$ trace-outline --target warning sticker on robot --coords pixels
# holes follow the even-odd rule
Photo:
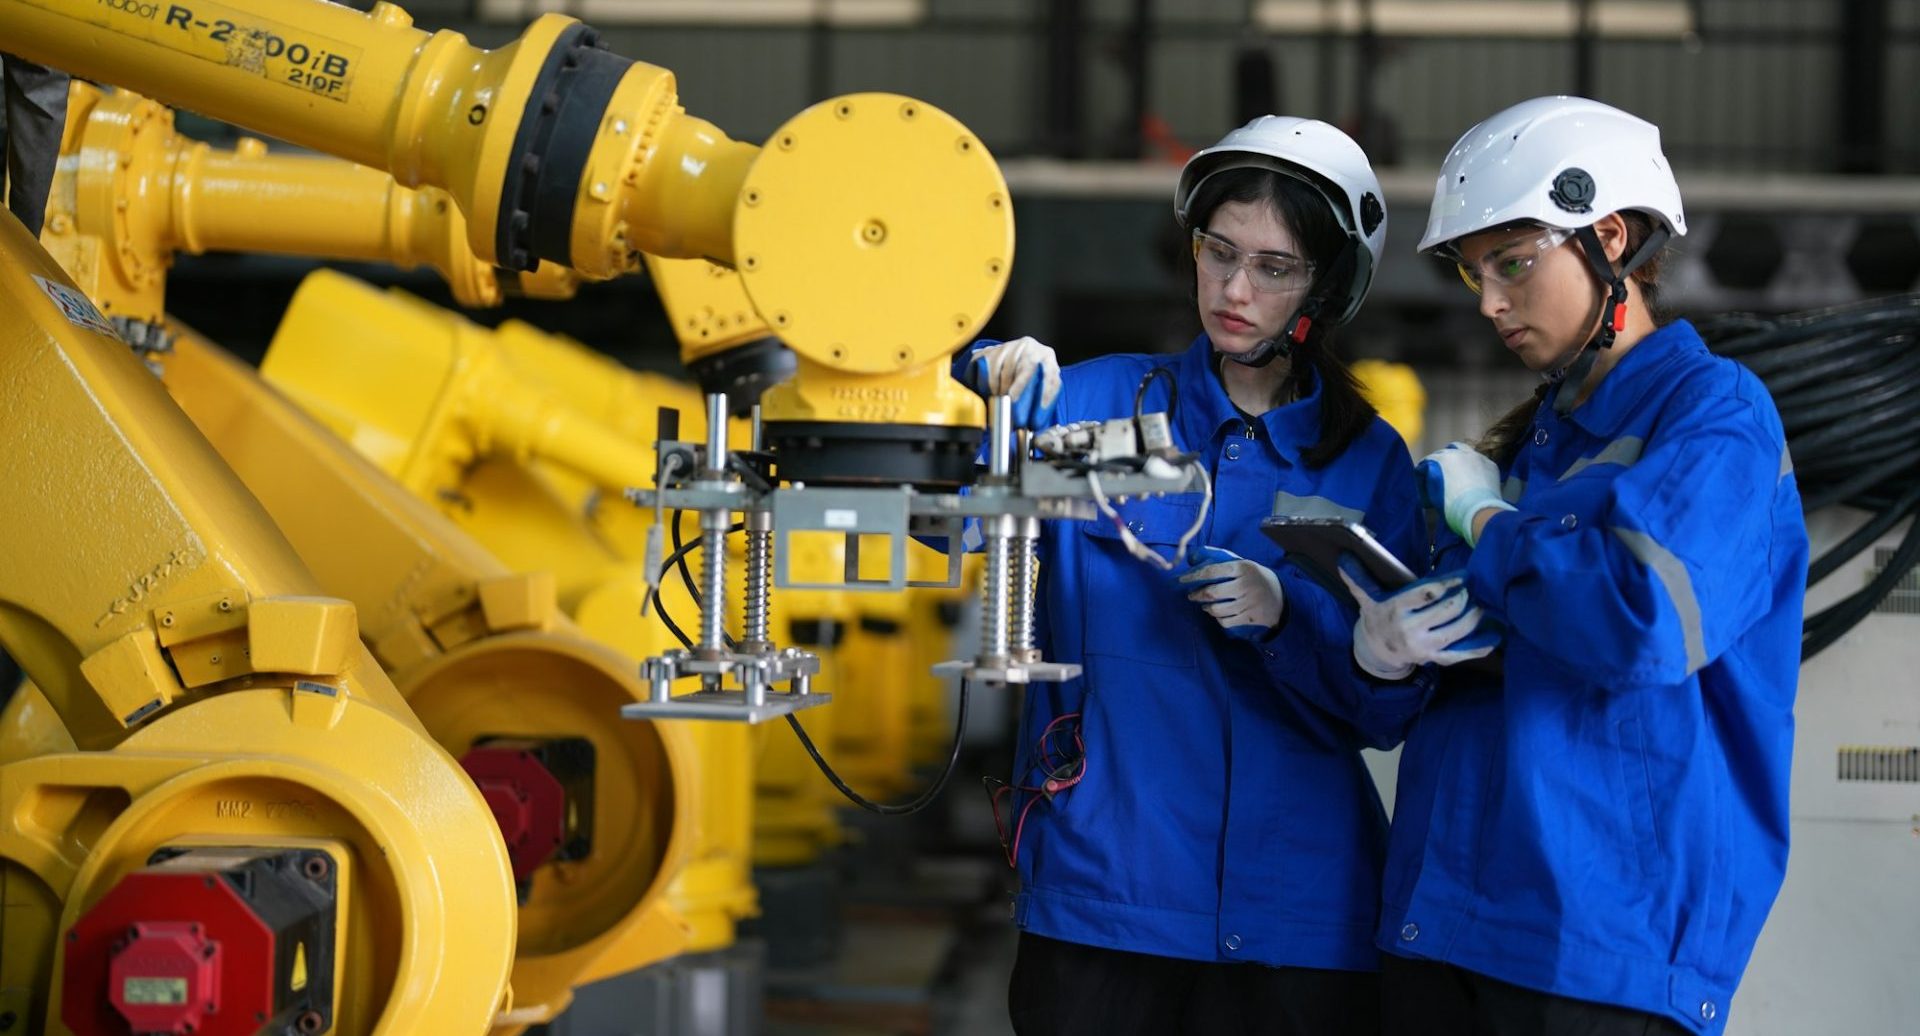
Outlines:
[[[76,326],[118,340],[119,336],[107,320],[85,295],[76,290],[38,275],[33,275],[34,280],[54,303],[68,321]]]
[[[26,0],[33,5],[178,52],[234,68],[321,97],[344,102],[361,59],[362,49],[300,28],[266,21],[260,16],[205,0],[178,3],[167,0],[98,0],[90,7]]]

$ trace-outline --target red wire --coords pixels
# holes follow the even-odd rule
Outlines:
[[[1087,765],[1084,742],[1077,725],[1072,729],[1077,760],[1063,756],[1056,764],[1051,739],[1063,724],[1077,721],[1082,714],[1076,712],[1059,715],[1045,727],[1035,746],[1047,778],[1040,786],[1004,784],[990,794],[990,803],[997,834],[1010,867],[1017,868],[1017,859],[1026,821],[1033,808],[1044,799],[1050,802],[1053,795],[1076,786],[1085,776]],[[1000,807],[1002,797],[1022,791],[1032,796],[1021,808],[1014,820],[1011,840],[1001,818]],[[1054,776],[1077,762],[1077,769],[1066,777]]]

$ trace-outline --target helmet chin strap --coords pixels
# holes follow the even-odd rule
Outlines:
[[[1304,343],[1327,300],[1325,291],[1330,283],[1345,283],[1356,257],[1356,246],[1350,236],[1322,275],[1315,282],[1308,296],[1290,319],[1283,334],[1261,339],[1252,349],[1240,354],[1222,353],[1228,360],[1246,367],[1263,368],[1278,358],[1290,357],[1294,347]]]
[[[1317,310],[1318,298],[1310,299],[1296,314],[1286,334],[1261,339],[1253,348],[1243,353],[1220,353],[1229,361],[1251,368],[1264,368],[1277,359],[1291,356],[1294,346],[1303,343],[1312,325],[1312,317]]]
[[[1628,310],[1627,282],[1630,275],[1663,247],[1670,236],[1665,226],[1658,226],[1616,273],[1592,225],[1577,228],[1575,234],[1590,268],[1602,286],[1602,302],[1598,329],[1568,359],[1545,372],[1545,379],[1559,385],[1554,404],[1555,411],[1563,415],[1571,410],[1580,396],[1600,352],[1611,347],[1617,335],[1625,329]]]

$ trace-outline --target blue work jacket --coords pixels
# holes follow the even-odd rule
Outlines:
[[[1801,506],[1777,411],[1760,380],[1736,363],[1711,355],[1691,325],[1681,320],[1641,339],[1579,407],[1558,415],[1550,390],[1505,477],[1504,494],[1519,510],[1491,518],[1471,555],[1451,532],[1437,540],[1436,570],[1466,565],[1470,595],[1507,627],[1503,681],[1450,670],[1408,737],[1401,762],[1378,945],[1393,953],[1443,961],[1523,987],[1651,1012],[1707,1034],[1723,1029],[1731,997],[1785,873],[1788,836],[1788,783],[1808,548]]]
[[[1409,455],[1399,435],[1378,419],[1340,456],[1317,470],[1302,464],[1301,451],[1320,439],[1320,386],[1314,378],[1306,397],[1248,421],[1233,406],[1212,368],[1213,348],[1204,335],[1180,356],[1112,355],[1065,368],[1056,419],[1061,423],[1132,415],[1136,385],[1155,366],[1170,367],[1179,389],[1171,430],[1178,448],[1199,455],[1213,484],[1214,504],[1193,544],[1223,547],[1275,570],[1286,598],[1282,623],[1263,641],[1235,640],[1193,602],[1176,576],[1128,555],[1111,521],[1047,522],[1041,539],[1038,633],[1047,658],[1084,666],[1077,680],[1028,686],[1014,783],[1032,785],[1045,778],[1034,745],[1054,717],[1079,711],[1086,770],[1078,784],[1033,806],[1021,835],[1015,920],[1026,931],[1075,943],[1186,959],[1356,970],[1376,970],[1380,954],[1372,944],[1386,834],[1384,812],[1358,749],[1398,743],[1423,700],[1418,688],[1371,683],[1351,662],[1354,604],[1287,563],[1257,526],[1274,511],[1356,517],[1404,558],[1417,558],[1426,546]],[[1121,503],[1118,515],[1141,541],[1166,555],[1199,514],[1199,492]],[[1147,409],[1165,409],[1167,388],[1154,384]]]

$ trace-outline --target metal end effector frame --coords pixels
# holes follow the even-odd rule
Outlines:
[[[884,487],[810,487],[796,480],[780,485],[757,438],[748,452],[728,451],[725,394],[708,395],[708,436],[702,445],[674,440],[672,419],[663,416],[657,488],[629,490],[629,502],[656,510],[647,562],[653,581],[693,543],[663,559],[658,539],[668,510],[698,512],[703,550],[699,639],[643,663],[651,699],[623,707],[627,717],[735,719],[755,723],[827,702],[831,697],[811,690],[819,659],[805,650],[776,648],[768,634],[770,588],[896,591],[912,586],[958,586],[962,552],[953,546],[979,541],[985,551],[981,642],[975,657],[939,663],[933,671],[976,683],[1003,685],[1063,681],[1079,676],[1079,665],[1044,661],[1035,642],[1036,549],[1042,520],[1099,520],[1112,509],[1107,500],[1209,489],[1203,467],[1172,448],[1164,413],[1048,430],[1035,437],[1014,427],[1009,396],[990,399],[985,469],[968,491],[922,491],[911,485]],[[797,533],[845,536],[845,580],[830,584],[795,582],[784,563],[790,537]],[[711,547],[735,528],[747,532],[743,637],[735,643],[727,636],[727,553]],[[944,580],[918,582],[907,577],[907,537],[946,538],[949,562]],[[862,575],[860,545],[873,539],[884,539],[888,552],[885,578]],[[675,697],[673,683],[697,674],[702,690]]]

